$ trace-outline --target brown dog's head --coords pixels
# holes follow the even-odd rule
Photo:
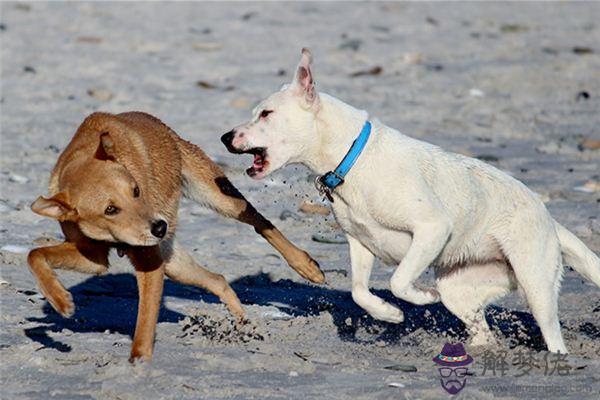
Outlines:
[[[50,198],[39,197],[30,207],[37,214],[55,219],[61,222],[71,222],[76,223],[84,235],[92,239],[110,242],[123,243],[135,246],[147,246],[156,245],[167,233],[168,223],[158,216],[152,214],[144,192],[126,167],[117,161],[115,143],[109,133],[101,133],[97,152],[88,159],[78,163],[72,162],[61,171],[61,185],[64,190]]]

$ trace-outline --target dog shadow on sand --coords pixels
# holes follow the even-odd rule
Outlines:
[[[390,344],[399,342],[406,336],[419,329],[434,334],[445,334],[448,338],[458,341],[466,341],[467,337],[464,324],[448,311],[441,303],[427,306],[415,306],[396,298],[387,290],[374,290],[373,292],[387,301],[399,307],[405,314],[405,323],[393,324],[375,320],[369,316],[353,302],[350,292],[285,280],[273,282],[266,273],[241,278],[231,283],[242,303],[276,307],[281,311],[292,316],[313,316],[325,312],[331,315],[340,339],[347,341],[366,341],[357,337],[358,329],[364,329],[373,336],[372,341],[383,341]],[[48,348],[52,348],[62,352],[71,352],[71,347],[50,336],[49,332],[59,332],[65,329],[78,333],[108,331],[133,336],[138,297],[136,280],[132,274],[123,273],[91,277],[85,281],[70,288],[77,309],[72,318],[62,318],[47,302],[43,308],[44,316],[40,318],[29,318],[29,322],[39,322],[38,326],[24,330],[26,336]],[[487,319],[491,326],[516,345],[524,345],[535,350],[544,350],[545,346],[537,324],[529,313],[512,311],[497,307],[490,307],[487,312]],[[176,283],[166,279],[163,295],[208,303],[220,303],[218,298],[201,289]],[[169,309],[163,303],[158,321],[176,323],[187,316]]]

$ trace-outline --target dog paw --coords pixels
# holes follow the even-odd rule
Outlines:
[[[57,312],[66,318],[70,318],[74,314],[75,308],[71,293],[65,289],[62,285],[56,284],[49,288],[42,288],[42,293],[46,299]]]
[[[406,301],[416,305],[424,305],[436,303],[440,301],[441,297],[439,293],[436,289],[430,288],[419,288],[412,286],[407,289],[399,291],[398,290],[394,291],[394,295],[399,298]]]
[[[325,277],[323,273],[320,268],[319,264],[306,253],[303,261],[298,263],[290,263],[290,266],[300,275],[304,278],[314,283],[321,284],[325,282]]]
[[[145,364],[151,362],[152,358],[152,352],[147,350],[142,350],[138,348],[134,347],[133,347],[131,351],[130,356],[128,360],[131,364],[136,365]]]
[[[398,324],[404,322],[404,313],[400,310],[390,305],[387,305],[386,309],[371,313],[369,314],[375,319],[391,323]]]
[[[237,309],[230,308],[231,313],[234,318],[236,326],[243,326],[248,324],[250,320],[246,319],[246,318],[244,310],[240,307]]]
[[[249,319],[248,319],[243,315],[241,316],[236,316],[234,321],[236,329],[242,329],[246,326],[252,323],[251,322]]]

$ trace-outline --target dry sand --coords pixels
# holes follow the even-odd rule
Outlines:
[[[397,326],[372,320],[351,301],[347,245],[312,242],[311,236],[338,237],[332,216],[309,215],[296,211],[303,200],[319,201],[305,167],[290,167],[259,183],[242,174],[249,158],[229,155],[219,141],[220,134],[248,118],[252,105],[290,79],[302,45],[313,49],[318,87],[364,109],[407,134],[483,159],[509,172],[540,193],[555,218],[579,235],[597,254],[600,250],[599,199],[600,151],[578,147],[583,139],[600,140],[600,3],[499,4],[200,3],[192,4],[3,3],[0,10],[1,82],[0,397],[4,399],[365,398],[446,399],[431,359],[446,341],[465,340],[464,326],[441,305],[418,307],[393,299],[389,291],[390,268],[378,264],[371,281],[376,292],[405,310],[406,322]],[[57,157],[85,116],[96,110],[115,112],[139,109],[156,115],[183,136],[202,146],[227,172],[243,193],[291,238],[319,260],[327,275],[327,286],[313,286],[299,279],[250,228],[220,217],[187,201],[181,205],[179,238],[203,264],[226,275],[241,298],[253,323],[242,332],[233,330],[225,308],[204,291],[166,281],[164,307],[159,321],[154,364],[131,367],[127,361],[138,294],[130,267],[114,256],[110,275],[97,278],[59,271],[60,277],[73,294],[78,312],[69,320],[59,317],[40,295],[26,266],[25,253],[38,242],[58,238],[58,224],[32,214],[27,206],[37,195],[46,193],[48,176]],[[600,289],[567,270],[560,298],[560,317],[570,354],[568,376],[546,375],[542,366],[519,378],[520,368],[510,362],[522,350],[544,358],[539,331],[522,300],[514,294],[489,309],[488,317],[501,342],[493,351],[508,351],[506,376],[483,374],[482,352],[468,348],[476,360],[466,388],[456,398],[558,398],[596,399],[600,390]]]

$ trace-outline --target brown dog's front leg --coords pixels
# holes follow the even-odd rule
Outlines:
[[[58,268],[72,270],[83,273],[98,274],[104,273],[108,267],[108,247],[100,244],[96,245],[79,246],[75,243],[65,242],[55,246],[37,248],[31,251],[28,256],[28,263],[42,293],[55,310],[65,317],[70,317],[75,310],[71,294],[67,291],[58,279],[53,269]]]
[[[129,249],[127,253],[136,271],[136,275],[138,286],[139,298],[137,319],[134,337],[129,361],[133,362],[138,359],[150,361],[153,353],[155,333],[161,301],[164,281],[164,265],[160,250],[158,246],[151,247],[137,247]]]

